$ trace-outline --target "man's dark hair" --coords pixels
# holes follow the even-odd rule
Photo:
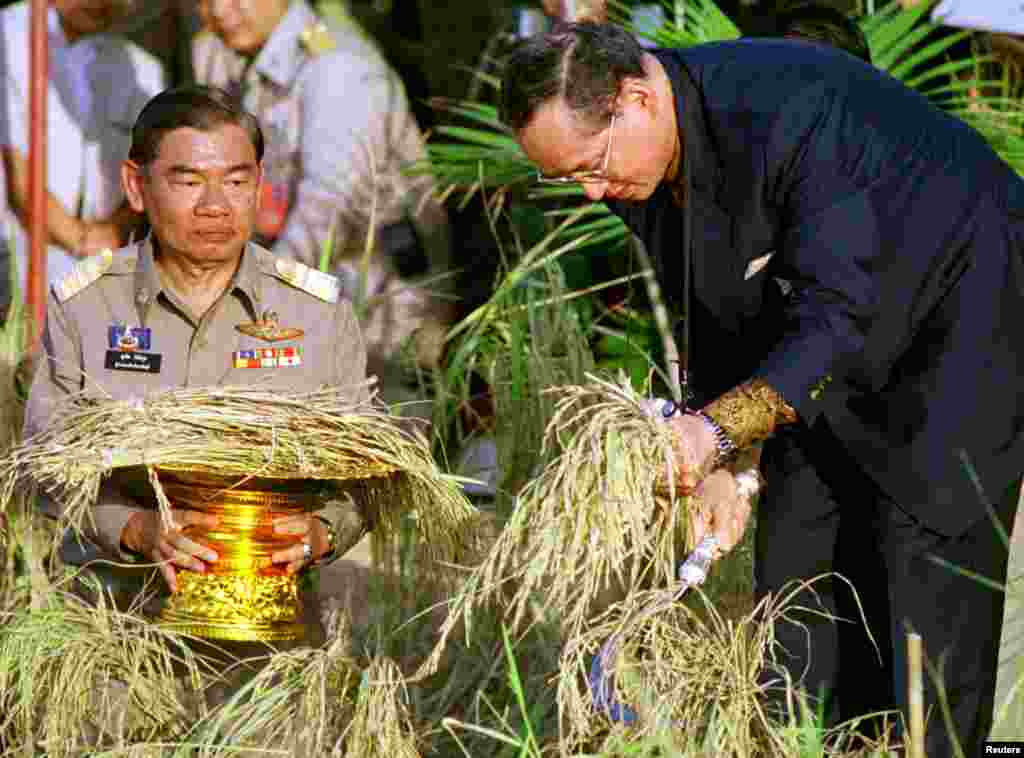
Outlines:
[[[846,14],[834,7],[817,2],[800,2],[784,7],[776,16],[775,28],[777,36],[792,37],[830,45],[836,47],[869,63],[872,62],[870,49],[865,35],[857,22]]]
[[[206,86],[186,86],[166,90],[153,97],[143,108],[134,125],[128,158],[141,166],[147,165],[156,159],[161,141],[167,133],[182,128],[191,128],[204,132],[212,131],[224,125],[240,126],[247,134],[255,149],[257,161],[261,161],[264,153],[264,141],[261,128],[256,117],[244,110],[239,103],[224,90]]]
[[[505,64],[501,96],[501,119],[514,130],[519,131],[529,123],[540,106],[552,98],[562,96],[572,112],[580,115],[585,123],[597,130],[603,128],[611,116],[614,101],[625,78],[644,78],[643,50],[631,34],[617,26],[587,22],[560,25],[548,33],[527,38],[514,49]]]

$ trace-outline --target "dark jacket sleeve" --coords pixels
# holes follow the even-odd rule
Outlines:
[[[770,352],[754,373],[777,390],[807,423],[812,423],[822,409],[812,396],[812,389],[827,377],[841,358],[860,354],[864,347],[866,334],[878,314],[879,295],[872,272],[882,254],[879,227],[872,205],[873,187],[857,189],[836,178],[830,196],[842,198],[825,208],[809,214],[803,212],[813,198],[796,198],[790,211],[794,224],[788,227],[781,244],[781,269],[794,288],[785,316],[786,328],[782,339]]]

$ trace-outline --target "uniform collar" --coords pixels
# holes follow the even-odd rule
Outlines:
[[[262,297],[261,284],[260,250],[251,242],[246,244],[239,267],[227,291],[238,292],[242,295],[250,314],[255,320],[259,315]],[[134,298],[137,308],[143,312],[166,289],[164,285],[155,261],[151,235],[139,243],[138,260],[135,271]]]
[[[253,65],[255,70],[279,86],[289,86],[298,73],[300,66],[307,54],[301,42],[302,33],[310,26],[318,21],[317,17],[305,0],[293,0],[285,15],[275,28],[255,59]]]

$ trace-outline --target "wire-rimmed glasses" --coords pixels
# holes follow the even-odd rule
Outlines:
[[[610,123],[608,141],[601,169],[597,169],[576,171],[562,176],[546,176],[539,172],[535,175],[537,183],[544,184],[564,185],[571,184],[602,183],[611,181],[608,170],[610,160],[616,115],[613,111]]]

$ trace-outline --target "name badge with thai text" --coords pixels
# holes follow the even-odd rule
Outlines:
[[[148,373],[159,373],[162,359],[161,354],[136,351],[106,350],[105,368],[112,370],[117,370]]]

